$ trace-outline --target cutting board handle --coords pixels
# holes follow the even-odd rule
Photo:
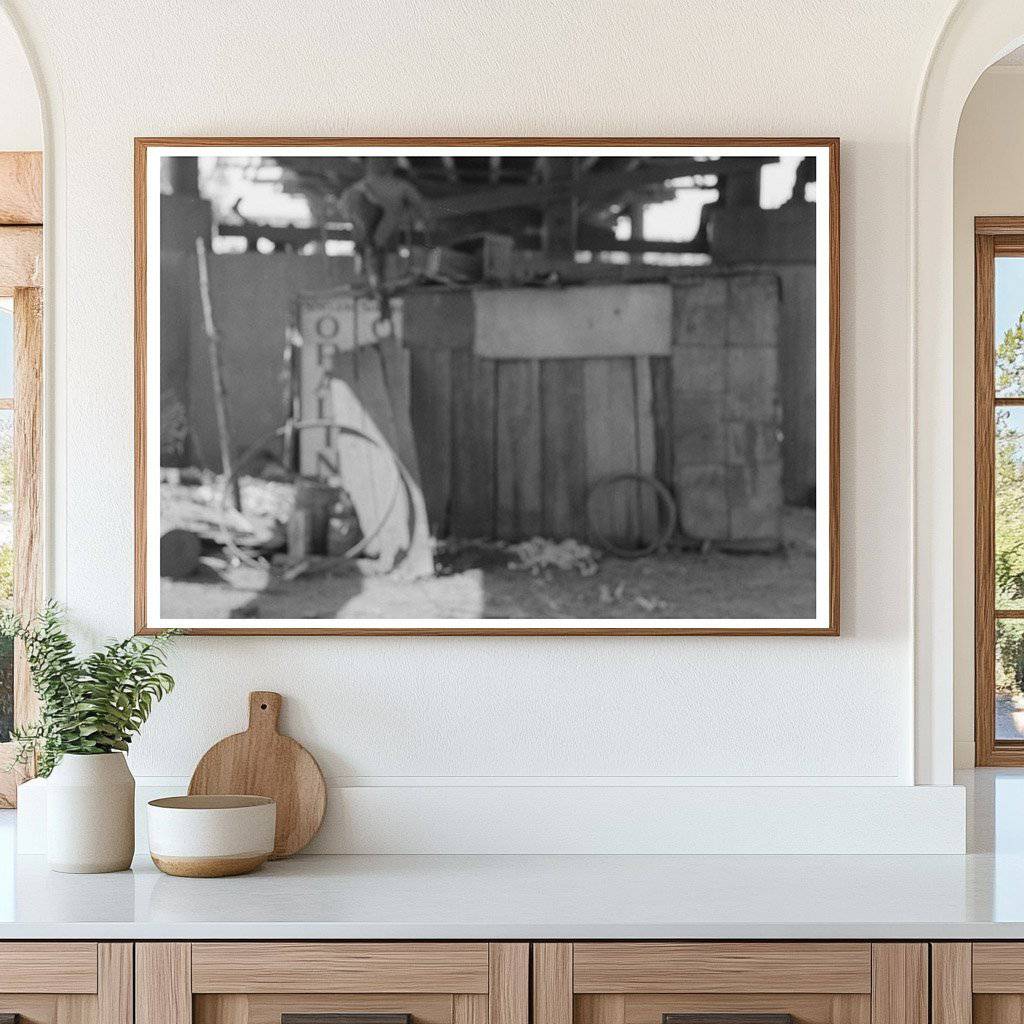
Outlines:
[[[249,731],[254,732],[266,731],[277,732],[279,717],[282,705],[282,694],[270,691],[254,691],[249,694]]]

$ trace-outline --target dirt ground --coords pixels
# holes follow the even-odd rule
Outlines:
[[[207,554],[198,573],[186,580],[162,580],[162,616],[177,618],[280,618],[339,619],[398,618],[702,618],[813,617],[815,593],[814,511],[788,508],[785,517],[785,541],[782,552],[770,555],[670,550],[636,560],[602,556],[593,575],[584,575],[573,568],[513,569],[507,547],[469,543],[439,546],[436,558],[439,573],[431,579],[408,581],[369,574],[357,564],[287,580],[274,568],[231,567],[221,558]]]

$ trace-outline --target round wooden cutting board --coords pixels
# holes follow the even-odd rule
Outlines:
[[[277,729],[282,703],[281,694],[263,691],[249,693],[249,729],[220,740],[200,760],[191,778],[188,795],[226,794],[263,796],[273,798],[277,805],[275,844],[271,859],[280,859],[297,853],[311,841],[321,826],[326,806],[326,791],[323,776],[314,758],[297,741],[279,733]]]

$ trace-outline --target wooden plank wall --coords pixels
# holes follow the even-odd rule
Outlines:
[[[778,281],[770,275],[702,275],[675,288],[671,354],[578,359],[492,359],[473,352],[473,308],[469,291],[435,291],[407,295],[404,306],[405,342],[411,352],[411,412],[430,523],[437,536],[518,540],[534,536],[587,539],[586,496],[589,485],[603,476],[625,472],[651,474],[672,487],[680,503],[682,531],[698,539],[769,542],[777,537],[781,499],[778,442]],[[595,512],[602,531],[625,544],[647,542],[658,535],[658,506],[647,489],[620,487]]]
[[[787,500],[805,500],[814,479],[813,273],[801,266],[774,273],[704,272],[676,280],[672,289],[672,334],[668,356],[659,337],[629,355],[582,359],[483,358],[474,353],[474,299],[472,290],[430,289],[411,293],[404,298],[402,337],[410,358],[411,421],[430,527],[434,535],[509,539],[587,537],[585,501],[588,488],[599,476],[622,472],[650,473],[671,487],[680,506],[680,531],[696,539],[772,542],[778,536],[782,473]],[[282,423],[285,334],[295,294],[343,284],[352,272],[350,259],[247,253],[210,256],[214,311],[222,337],[235,447],[244,448]],[[193,342],[199,329],[192,284],[194,258],[182,257],[183,297],[161,311],[187,323],[162,325],[168,340],[183,332],[193,343],[166,346],[163,380],[182,392],[194,437],[196,461],[217,469],[216,433],[206,346]],[[603,529],[626,544],[648,541],[658,533],[658,509],[647,491],[621,488],[597,512]],[[320,377],[309,364],[315,346],[303,355],[303,417],[322,415],[325,404],[314,392]]]
[[[496,443],[495,531],[499,537],[530,537],[541,533],[543,525],[542,446],[540,373],[541,363],[537,360],[516,359],[498,362],[496,368],[497,407],[496,412],[496,441],[507,438],[516,439],[514,444]]]
[[[587,485],[584,453],[586,453],[584,360],[555,360],[541,362],[541,420],[543,436],[561,439],[559,444],[542,445],[542,531],[548,536],[556,539],[568,537],[585,538],[587,534],[585,503]]]
[[[662,336],[634,344],[632,354],[581,358],[485,358],[474,353],[474,296],[471,290],[432,289],[409,293],[402,302],[402,338],[409,355],[411,425],[430,527],[435,536],[517,540],[535,536],[587,539],[586,496],[590,484],[604,475],[627,472],[651,474],[672,488],[680,508],[679,530],[693,539],[771,544],[779,538],[783,464],[787,467],[787,497],[806,492],[813,481],[813,344],[808,355],[808,283],[800,267],[781,282],[778,274],[737,271],[695,273],[673,282],[669,355]],[[283,363],[287,327],[296,294],[343,284],[352,272],[350,260],[296,254],[211,255],[210,270],[214,312],[222,338],[235,447],[243,449],[281,424],[284,412]],[[216,433],[206,346],[194,343],[199,327],[190,282],[183,298],[164,307],[164,315],[185,318],[193,344],[168,347],[169,362],[189,351],[186,365],[162,366],[163,379],[184,390],[197,461],[217,469]],[[602,530],[624,544],[645,543],[659,534],[658,507],[646,489],[618,488],[596,512]],[[324,404],[314,346],[302,356],[303,417],[323,415]],[[183,258],[182,281],[191,282],[194,258]],[[786,458],[780,453],[780,429],[785,432]]]
[[[446,338],[463,341],[460,348],[417,343],[415,300],[406,303],[404,317],[412,336],[405,337],[412,353],[411,413],[423,475],[429,521],[438,535],[518,540],[538,535],[555,538],[587,537],[585,503],[589,483],[616,472],[653,472],[656,467],[655,376],[666,373],[668,361],[625,357],[590,359],[488,359],[472,352],[472,331],[457,320],[473,313],[454,292]],[[643,501],[623,487],[600,511],[601,525],[608,534],[626,542],[653,539],[657,529],[657,506],[645,495]],[[429,306],[436,307],[440,296],[432,295]]]

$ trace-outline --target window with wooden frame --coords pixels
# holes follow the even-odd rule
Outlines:
[[[41,530],[42,274],[42,166],[41,153],[0,153],[0,604],[11,605],[25,617],[39,608],[42,588]],[[17,784],[31,773],[31,765],[11,770],[16,748],[7,741],[11,727],[33,720],[36,707],[25,656],[19,645],[6,647],[0,642],[0,807],[15,805]]]

